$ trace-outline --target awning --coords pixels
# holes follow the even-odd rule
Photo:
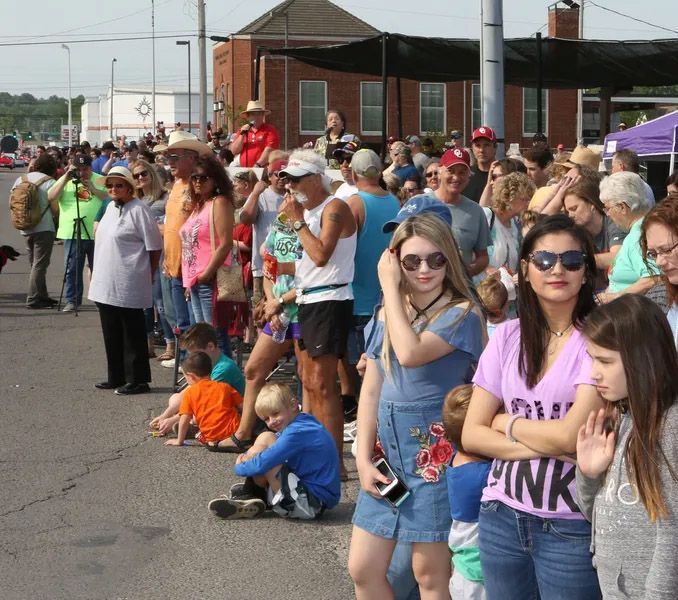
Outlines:
[[[267,48],[266,52],[273,55],[284,55],[324,69],[382,76],[382,38],[387,40],[387,75],[421,81],[441,82],[478,80],[480,76],[480,44],[478,40],[417,37],[398,34],[383,34],[360,41],[337,45],[288,48]],[[547,88],[574,88],[607,87],[625,89],[640,85],[660,86],[678,84],[678,40],[623,41],[579,40],[556,38],[541,38],[542,70],[542,87]],[[537,87],[537,42],[535,38],[505,39],[504,47],[505,83],[527,87]]]

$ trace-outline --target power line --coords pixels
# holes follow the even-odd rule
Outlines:
[[[152,39],[152,36],[140,36],[142,37],[124,38],[101,38],[81,40],[67,40],[51,41],[29,42],[8,42],[0,43],[0,47],[15,46],[25,46],[48,45],[67,43],[71,44],[90,43],[116,42],[121,41],[135,41]],[[161,39],[165,38],[170,39],[176,39],[178,35],[169,35],[159,36],[155,35],[156,39]],[[183,38],[190,37],[197,38],[197,34],[187,34],[189,33],[179,36]]]
[[[585,4],[594,6],[600,9],[632,20],[647,25],[651,26],[651,27],[678,34],[678,30],[675,30],[643,20],[607,7],[598,4],[592,0],[588,0]]]

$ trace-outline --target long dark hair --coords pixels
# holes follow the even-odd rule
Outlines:
[[[211,178],[215,185],[214,194],[224,196],[233,205],[233,185],[224,168],[215,156],[210,156],[202,156],[197,159],[194,169],[202,168],[207,176]],[[203,198],[199,198],[195,195],[191,185],[191,195],[194,203],[194,207],[201,208],[204,203],[207,199]]]
[[[661,446],[660,441],[666,414],[678,397],[678,355],[667,319],[659,308],[652,300],[640,295],[627,294],[597,308],[590,314],[583,327],[583,334],[596,345],[620,353],[627,382],[627,394],[626,405],[633,423],[624,452],[630,481],[635,482],[640,497],[652,521],[668,515],[662,492],[662,486],[659,468],[659,459],[665,461],[673,478],[678,481],[676,474]]]
[[[520,253],[520,268],[518,274],[518,307],[520,331],[519,373],[525,380],[530,390],[539,382],[546,360],[550,329],[537,296],[525,276],[529,256],[539,239],[549,234],[566,233],[576,240],[585,254],[585,276],[571,318],[573,325],[579,329],[585,318],[595,306],[594,291],[594,282],[596,275],[595,250],[589,233],[583,228],[578,226],[566,215],[559,214],[544,218],[531,229],[524,238]]]

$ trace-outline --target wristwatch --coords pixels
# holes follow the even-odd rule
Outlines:
[[[298,221],[294,221],[293,224],[293,229],[298,232],[299,231],[305,226],[307,225],[305,221],[304,220],[300,220]]]

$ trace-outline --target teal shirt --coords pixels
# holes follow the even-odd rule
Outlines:
[[[272,224],[264,245],[266,252],[272,256],[280,263],[293,263],[300,258],[303,251],[297,233],[290,227],[275,219]],[[272,292],[275,297],[279,298],[290,290],[294,288],[294,275],[278,274],[272,288]],[[284,310],[291,323],[298,323],[298,306],[295,302],[285,304]]]
[[[210,377],[214,381],[225,383],[229,385],[237,391],[241,396],[244,395],[245,383],[244,376],[234,361],[222,353],[220,358],[213,366]]]
[[[632,226],[613,262],[609,278],[609,291],[615,293],[622,291],[640,279],[658,274],[656,267],[650,270],[644,262],[640,245],[641,229],[643,219],[638,219]]]

